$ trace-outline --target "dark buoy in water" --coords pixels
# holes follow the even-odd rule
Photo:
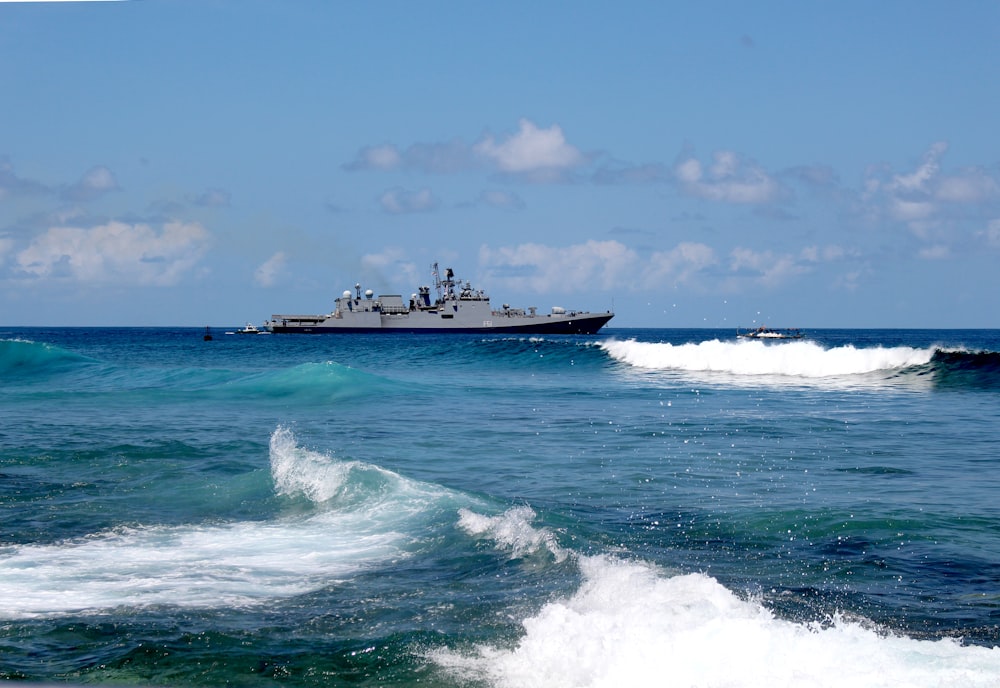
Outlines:
[[[210,329],[210,327],[206,326],[205,331],[203,338],[204,341],[211,341],[213,338]]]

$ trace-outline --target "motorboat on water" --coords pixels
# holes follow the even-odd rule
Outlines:
[[[436,262],[432,267],[435,294],[429,286],[421,286],[408,300],[397,294],[375,295],[371,289],[363,291],[360,283],[355,284],[354,291],[346,290],[335,301],[335,308],[331,313],[313,315],[275,314],[264,325],[272,333],[302,333],[309,334],[391,332],[406,333],[488,333],[563,334],[594,334],[614,316],[613,312],[596,313],[553,307],[549,313],[539,313],[537,307],[513,308],[506,304],[497,309],[492,307],[490,298],[485,292],[455,278],[453,270],[447,267],[442,277]]]
[[[231,332],[227,332],[226,334],[235,334],[244,335],[248,334],[252,335],[271,334],[267,329],[261,329],[251,323],[248,322],[244,327]]]
[[[741,332],[738,328],[736,337],[752,339],[800,339],[805,336],[799,329],[793,328],[787,328],[777,329],[760,326],[760,327]]]

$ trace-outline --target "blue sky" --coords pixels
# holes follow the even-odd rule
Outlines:
[[[1000,327],[1000,3],[990,2],[328,2],[129,0],[121,2],[0,2],[0,325],[229,325],[263,321],[273,313],[328,312],[335,297],[358,281],[377,292],[410,294],[429,280],[435,260],[510,305],[616,311],[611,327]]]

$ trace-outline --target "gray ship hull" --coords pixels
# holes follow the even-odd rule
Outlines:
[[[346,290],[335,302],[335,310],[327,314],[308,315],[294,314],[274,314],[264,327],[269,331],[278,334],[338,334],[384,332],[407,333],[455,333],[596,334],[614,315],[610,312],[600,313],[569,311],[555,306],[549,314],[538,314],[535,307],[524,310],[505,305],[499,309],[492,308],[488,295],[468,285],[459,286],[449,268],[444,279],[438,277],[436,264],[434,271],[437,299],[431,302],[431,287],[421,287],[407,302],[399,295],[381,295],[376,298],[370,290],[362,294],[360,284],[355,285],[355,293]]]
[[[554,319],[548,316],[536,316],[526,321],[508,322],[475,326],[464,326],[458,323],[434,324],[394,320],[385,324],[357,326],[332,322],[328,318],[321,321],[302,321],[293,316],[275,315],[268,325],[270,331],[283,334],[319,334],[389,332],[405,334],[432,333],[450,333],[465,334],[488,333],[561,334],[596,334],[614,315],[609,313],[602,314],[585,313],[562,319]]]

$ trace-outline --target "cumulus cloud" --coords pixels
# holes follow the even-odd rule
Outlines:
[[[934,194],[940,201],[951,203],[972,204],[986,202],[1000,198],[1000,183],[985,170],[980,168],[967,168],[952,176],[945,176],[940,179]]]
[[[560,126],[554,125],[547,129],[541,129],[528,119],[520,119],[518,132],[509,136],[501,142],[497,142],[491,134],[486,136],[474,146],[474,151],[479,155],[490,160],[502,171],[516,174],[549,171],[555,172],[572,168],[580,165],[586,160],[581,152],[567,142]]]
[[[889,185],[890,189],[903,193],[913,191],[925,192],[932,181],[938,176],[940,168],[940,159],[947,150],[947,144],[943,142],[935,142],[924,156],[922,162],[915,170],[908,174],[894,175]]]
[[[390,214],[405,214],[427,212],[434,210],[438,207],[439,203],[430,190],[425,188],[414,191],[410,191],[399,188],[395,188],[386,191],[379,197],[379,203],[383,210]]]
[[[391,144],[362,147],[351,162],[342,167],[349,171],[386,171],[405,170],[444,174],[461,172],[473,169],[493,169],[507,174],[520,175],[535,181],[550,181],[560,178],[561,174],[586,162],[585,156],[567,141],[561,127],[555,125],[542,129],[528,119],[520,119],[517,132],[500,139],[488,134],[471,146],[459,139],[441,143],[417,143],[404,148]]]
[[[67,226],[53,227],[33,239],[29,245],[14,256],[17,271],[24,276],[39,279],[63,279],[87,283],[111,283],[119,285],[146,285],[165,286],[174,284],[197,264],[207,250],[210,238],[208,232],[198,223],[167,222],[158,230],[148,225],[114,221],[90,228]]]
[[[353,171],[376,170],[394,170],[402,165],[403,157],[395,145],[388,144],[363,147],[352,162],[343,166],[345,170]]]
[[[259,286],[268,287],[273,286],[276,280],[283,272],[287,263],[287,259],[286,255],[282,250],[273,255],[256,269],[254,275],[254,280]]]
[[[730,273],[729,287],[734,289],[748,282],[771,288],[787,284],[799,275],[811,272],[820,264],[837,263],[846,259],[858,257],[856,252],[837,245],[809,246],[795,252],[756,251],[745,247],[737,247],[730,252],[728,265]]]
[[[79,181],[63,190],[62,195],[64,199],[76,202],[81,202],[93,200],[109,192],[119,190],[117,182],[111,170],[104,166],[95,166],[86,172]]]
[[[787,253],[775,253],[771,251],[758,252],[747,248],[737,247],[730,252],[730,270],[734,273],[750,274],[754,281],[766,286],[773,287],[783,283],[795,276],[810,271],[809,267],[802,259]]]
[[[633,250],[616,241],[592,241],[567,247],[556,247],[535,243],[527,243],[512,247],[491,248],[485,245],[480,248],[479,263],[491,276],[491,284],[494,280],[518,286],[530,291],[564,293],[593,288],[613,288],[627,271],[627,267],[638,262],[638,256]]]
[[[902,223],[918,236],[943,238],[954,229],[948,220],[976,215],[978,207],[1000,201],[1000,181],[988,170],[981,168],[966,168],[950,174],[943,172],[941,162],[948,149],[947,142],[936,142],[929,147],[916,167],[909,171],[897,173],[886,166],[875,167],[869,170],[864,181],[864,193],[862,197],[868,215],[875,217],[885,216],[892,220]],[[939,249],[930,246],[928,252],[939,254]]]
[[[778,200],[782,192],[781,185],[762,168],[731,151],[716,151],[712,157],[712,163],[706,167],[695,157],[686,157],[675,164],[674,177],[683,194],[713,201],[737,204],[766,204]]]
[[[704,244],[692,242],[683,242],[672,250],[654,252],[640,274],[640,286],[650,289],[667,285],[675,285],[689,282],[698,274],[717,263],[717,259],[712,248]]]
[[[489,276],[490,283],[502,284],[519,290],[546,293],[572,293],[595,288],[610,290],[622,287],[631,290],[646,289],[687,280],[694,274],[715,262],[713,250],[703,244],[685,243],[668,252],[656,252],[647,257],[617,241],[592,241],[560,248],[532,242],[511,247],[492,248],[485,245],[480,248],[479,263]]]
[[[917,168],[909,173],[892,175],[890,179],[881,184],[889,215],[894,219],[909,223],[926,220],[936,213],[937,208],[934,198],[934,185],[939,175],[941,157],[947,150],[947,144],[939,142],[932,145]],[[880,185],[876,179],[876,188]]]
[[[507,247],[480,247],[479,266],[486,272],[490,284],[520,291],[557,294],[582,292],[589,289],[647,291],[684,285],[699,289],[711,287],[737,291],[751,283],[772,289],[784,285],[801,275],[813,271],[819,264],[839,262],[850,256],[851,252],[835,245],[807,247],[798,252],[757,251],[740,247],[731,251],[723,266],[713,247],[698,242],[683,242],[671,249],[641,253],[617,241],[592,241],[570,246],[550,246],[533,242]]]

